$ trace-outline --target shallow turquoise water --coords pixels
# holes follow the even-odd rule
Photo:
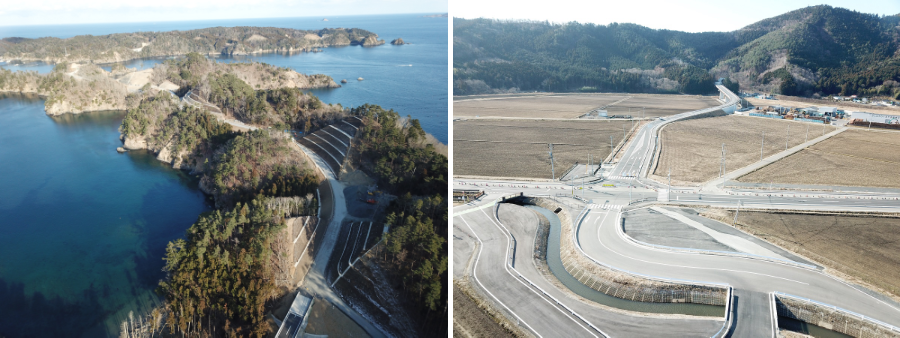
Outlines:
[[[164,275],[162,258],[167,241],[181,237],[201,212],[209,210],[205,197],[197,188],[196,180],[164,165],[146,152],[119,154],[114,149],[121,145],[117,129],[123,117],[121,111],[50,117],[44,114],[43,100],[14,95],[0,96],[0,251],[0,336],[80,336],[91,337],[116,335],[118,324],[129,312],[145,310],[159,301],[152,291]]]

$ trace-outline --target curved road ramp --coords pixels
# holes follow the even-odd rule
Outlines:
[[[339,176],[344,160],[349,152],[354,138],[362,122],[360,118],[355,116],[351,116],[339,122],[326,127],[304,136],[298,140],[298,142],[315,153],[324,160],[336,178]]]
[[[478,293],[509,319],[511,324],[519,327],[537,337],[637,337],[664,336],[693,337],[723,337],[729,330],[733,311],[725,310],[725,317],[669,315],[651,316],[614,310],[605,305],[582,299],[547,279],[544,269],[538,267],[531,249],[537,239],[538,217],[528,218],[531,212],[524,213],[525,218],[509,217],[503,207],[511,205],[495,203],[514,196],[507,196],[485,204],[498,208],[482,207],[468,209],[474,211],[455,214],[455,227],[466,232],[476,243],[465,273]],[[658,302],[704,302],[730,306],[731,290],[727,285],[698,285],[696,295],[691,295],[692,286],[686,283],[659,280],[649,281],[639,276],[631,276],[632,281],[643,283],[640,288],[630,288],[624,284],[608,283],[607,291],[624,299],[649,301],[652,293]],[[536,204],[558,215],[563,228],[572,228],[571,217],[561,209],[542,200],[532,200]],[[705,291],[707,297],[699,297]]]
[[[608,266],[602,263],[590,260],[581,250],[580,246],[575,237],[574,226],[585,216],[584,211],[573,220],[562,206],[548,199],[531,197],[522,197],[520,201],[550,210],[562,210],[557,213],[561,223],[560,245],[561,257],[565,270],[583,284],[595,290],[611,296],[632,301],[660,303],[688,303],[724,306],[728,304],[729,286],[723,285],[679,282],[635,274]]]

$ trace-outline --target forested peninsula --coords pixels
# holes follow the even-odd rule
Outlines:
[[[25,61],[44,61],[50,63],[72,62],[87,63],[109,63],[141,58],[152,58],[183,55],[193,52],[210,55],[236,55],[275,52],[293,53],[315,51],[319,48],[350,45],[373,46],[384,44],[384,40],[378,38],[378,34],[358,28],[329,28],[318,30],[300,30],[287,28],[265,27],[214,27],[201,29],[182,31],[120,33],[99,36],[82,35],[64,39],[48,37],[34,39],[14,37],[0,38],[0,59],[10,62]]]
[[[132,71],[115,67],[110,73],[92,64],[60,64],[47,76],[28,72],[0,71],[0,89],[45,94],[48,113],[61,111],[60,105],[83,111],[102,108],[127,110],[119,130],[124,148],[130,151],[149,151],[160,161],[199,177],[200,187],[215,205],[215,210],[204,214],[186,231],[186,237],[170,243],[165,255],[167,276],[156,291],[167,301],[149,314],[139,314],[144,320],[142,326],[126,325],[130,332],[184,334],[188,336],[242,336],[263,337],[273,332],[267,319],[282,297],[293,296],[296,285],[286,276],[285,228],[298,217],[319,217],[319,194],[329,194],[323,173],[284,129],[288,129],[308,134],[345,120],[356,120],[359,130],[346,162],[378,183],[381,190],[394,198],[373,221],[391,225],[370,263],[385,271],[397,293],[409,300],[406,310],[425,314],[421,332],[446,329],[447,293],[446,286],[448,207],[445,195],[448,183],[448,162],[445,148],[424,131],[417,120],[402,117],[397,112],[368,104],[352,109],[325,103],[302,89],[338,86],[326,75],[307,75],[261,63],[220,63],[196,52],[181,58],[168,60],[146,71],[146,83],[132,91],[119,79],[135,77]]]

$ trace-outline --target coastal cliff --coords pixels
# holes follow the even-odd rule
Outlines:
[[[373,46],[383,44],[383,40],[378,40],[378,34],[356,28],[344,28],[313,30],[303,30],[269,27],[216,27],[183,31],[124,33],[97,36],[85,35],[64,39],[50,37],[34,39],[22,38],[8,38],[0,39],[0,60],[41,61],[52,63],[71,62],[102,63],[119,62],[134,59],[185,55],[192,52],[208,55],[241,55],[272,52],[287,53],[316,51],[320,48],[351,45]]]
[[[158,91],[175,91],[182,87],[186,92],[189,88],[208,86],[209,78],[221,74],[232,74],[253,88],[266,90],[284,88],[312,89],[317,88],[337,88],[341,87],[330,76],[319,74],[308,75],[299,73],[291,69],[277,67],[261,63],[239,63],[229,64],[213,62],[196,53],[192,53],[186,60],[170,60],[151,69],[140,71],[121,68],[108,72],[93,64],[76,64],[62,63],[57,65],[51,73],[42,75],[35,72],[15,72],[0,68],[0,92],[34,93],[45,97],[45,110],[48,115],[108,110],[126,110],[136,106],[141,95],[154,93]]]

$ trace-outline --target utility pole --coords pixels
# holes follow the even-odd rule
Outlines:
[[[765,137],[765,133],[763,130],[762,134],[762,138],[760,154],[760,160],[761,162],[763,158],[764,144]]]
[[[741,204],[743,203],[739,200],[737,206],[737,208],[733,222],[733,226],[737,225],[736,224],[736,220],[738,216]]]
[[[809,129],[809,125],[807,125],[807,129],[805,141],[804,143],[808,142]]]
[[[614,159],[614,155],[613,154],[614,150],[613,141],[613,137],[614,136],[610,135],[610,144],[611,150],[609,163],[612,163]]]
[[[623,132],[623,142],[625,142],[626,134],[625,127],[624,123],[622,126]]]
[[[720,173],[719,177],[724,177],[725,173],[726,173],[725,168],[725,158],[726,152],[725,143],[722,143],[721,157],[720,164]]]
[[[786,150],[788,149],[789,135],[790,125],[788,125],[787,128],[786,138],[785,149]]]
[[[668,182],[667,197],[667,201],[670,200],[671,188],[671,168],[668,168]]]
[[[549,156],[551,163],[551,169],[552,179],[555,180],[555,170],[554,166],[553,149],[552,143],[548,143],[549,151]]]

